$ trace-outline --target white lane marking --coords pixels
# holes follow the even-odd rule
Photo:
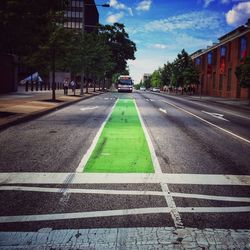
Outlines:
[[[72,176],[71,184],[96,184],[100,183],[105,184],[146,183],[156,183],[179,184],[187,184],[210,185],[229,185],[250,186],[250,175],[223,175],[201,174],[168,174],[164,173],[156,174],[148,174],[124,173],[120,174],[98,173],[66,173],[26,172],[12,172],[8,173],[0,173],[0,184],[59,184],[65,184],[65,180],[68,176]]]
[[[89,107],[79,109],[82,111],[88,110],[92,110],[98,108],[98,106],[94,106],[96,107]]]
[[[181,218],[179,213],[177,209],[173,198],[166,183],[160,182],[161,188],[164,193],[164,195],[166,202],[168,206],[171,210],[171,216],[173,220],[176,227],[179,228],[183,228],[183,223],[181,222]],[[135,100],[134,100],[138,115],[144,131],[148,145],[150,150],[151,156],[156,174],[162,174],[162,171],[157,157],[154,149],[153,144],[151,140],[143,120],[141,116],[137,105]]]
[[[190,112],[176,105],[164,100],[161,100],[164,102],[180,110],[181,110],[186,113],[206,123],[220,130],[222,130],[222,131],[231,135],[250,144],[250,140],[244,138],[238,135],[233,133],[230,131],[225,129],[210,122]]]
[[[161,187],[163,192],[164,192],[164,196],[168,206],[171,210],[170,213],[173,220],[176,228],[184,228],[184,226],[182,222],[181,217],[179,213],[178,208],[176,206],[175,202],[171,193],[169,189],[167,184],[165,183],[161,183]]]
[[[167,114],[167,111],[165,109],[159,108],[159,112],[160,111],[164,113]]]
[[[148,99],[153,102],[156,100],[152,99]]]
[[[146,139],[147,143],[148,144],[151,155],[151,156],[155,170],[156,173],[162,173],[160,165],[154,149],[153,144],[147,130],[143,120],[142,118],[136,102],[136,100],[134,100],[135,105],[141,125],[143,129]]]
[[[101,211],[85,212],[69,213],[51,214],[29,215],[7,216],[0,216],[0,223],[22,222],[39,221],[61,220],[70,219],[91,218],[103,217],[118,216],[134,215],[145,214],[150,214],[169,213],[170,209],[167,207],[162,207],[158,208],[156,207],[154,208],[145,208],[117,210],[107,210]]]
[[[67,189],[55,188],[33,187],[23,186],[0,186],[0,190],[3,191],[13,191],[34,192],[57,193],[62,193],[66,194],[68,193],[87,194],[94,194],[117,195],[124,195],[141,196],[139,195],[148,196],[164,196],[166,195],[164,194],[169,192],[169,190],[161,191],[147,191],[125,190],[120,190],[98,189],[80,189],[69,188]],[[183,193],[171,192],[171,195],[174,197],[189,198],[194,199],[198,199],[215,200],[220,201],[241,202],[245,202],[249,203],[250,202],[250,198],[246,197],[237,197],[227,196],[209,195],[197,194]]]
[[[137,208],[133,209],[115,210],[111,210],[84,212],[70,213],[50,214],[28,215],[6,216],[0,216],[0,223],[26,222],[37,221],[65,220],[68,219],[92,218],[98,218],[96,217],[104,218],[102,217],[121,216],[135,215],[146,214],[151,214],[170,213],[171,209],[168,207],[156,207],[152,208]],[[250,206],[240,206],[238,207],[179,207],[177,208],[180,213],[233,213],[246,212],[250,212]]]
[[[188,198],[195,199],[196,199],[215,200],[220,201],[239,202],[245,202],[249,203],[250,202],[250,198],[246,197],[238,197],[226,196],[208,195],[196,194],[182,193],[178,193],[174,192],[170,194],[174,197]]]
[[[152,196],[164,196],[163,192],[159,191],[143,191],[123,190],[111,190],[101,189],[103,190],[97,189],[79,189],[69,188],[64,191],[60,188],[51,188],[37,187],[17,186],[0,186],[0,190],[5,191],[19,191],[36,192],[57,193],[68,193],[93,194],[117,195],[134,195],[139,196],[137,195]]]
[[[228,120],[223,117],[225,115],[217,113],[213,113],[202,110],[201,112],[205,113],[206,114],[211,115],[211,116],[221,120],[228,121],[229,123],[229,120]]]
[[[181,213],[233,213],[246,212],[250,212],[250,206],[240,206],[236,207],[178,207],[178,211]]]
[[[93,141],[90,147],[85,154],[79,164],[76,170],[76,172],[83,172],[84,168],[92,153],[95,147],[102,132],[105,126],[113,111],[115,106],[118,101],[118,98],[115,103],[111,109],[107,117],[103,123],[102,124]]]

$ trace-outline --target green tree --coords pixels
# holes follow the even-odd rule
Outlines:
[[[168,61],[166,65],[165,63],[162,69],[161,74],[162,84],[165,85],[169,85],[171,84],[171,80],[173,71],[173,64],[169,62]]]
[[[33,53],[42,44],[46,41],[51,31],[54,22],[59,22],[62,17],[62,11],[64,7],[61,0],[21,0],[23,1],[15,0],[1,0],[0,3],[0,53],[10,53],[15,54],[19,56],[26,56]]]
[[[249,88],[248,93],[248,97],[250,100],[250,56],[247,56],[244,61],[243,64],[239,65],[236,69],[235,74],[238,80],[241,87],[244,88]],[[250,106],[250,102],[249,100],[249,104]]]
[[[183,80],[185,85],[194,84],[198,84],[199,82],[199,73],[200,73],[199,71],[192,61],[190,60],[189,64],[188,65],[184,70],[182,74],[183,76]]]
[[[28,66],[35,68],[41,72],[46,75],[50,72],[52,72],[52,99],[54,102],[56,98],[55,93],[55,70],[64,70],[68,68],[68,62],[67,58],[69,58],[69,51],[72,51],[73,48],[72,43],[72,35],[73,35],[72,31],[61,26],[54,26],[54,32],[50,33],[48,38],[43,44],[38,47],[37,51],[30,55],[25,57],[25,61]]]
[[[111,71],[107,72],[108,77],[111,78],[111,76],[115,73],[120,73],[120,74],[125,70],[127,69],[127,60],[135,60],[135,56],[136,46],[134,42],[129,39],[129,35],[126,33],[124,25],[119,23],[113,23],[115,24],[111,25],[100,26],[99,31],[105,37],[107,45],[109,46],[112,52],[112,54],[114,65],[113,69]]]
[[[151,86],[154,87],[161,87],[162,84],[160,83],[162,82],[161,79],[161,69],[157,69],[159,70],[155,70],[152,74],[151,79]]]
[[[173,71],[174,77],[172,77],[176,82],[176,86],[183,86],[184,84],[184,78],[183,73],[186,68],[187,68],[190,63],[191,58],[189,56],[187,52],[183,49],[177,56],[173,63]]]

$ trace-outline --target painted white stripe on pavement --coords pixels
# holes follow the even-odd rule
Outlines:
[[[134,215],[149,214],[170,213],[172,208],[166,207],[155,207],[153,208],[137,208],[133,209],[115,210],[94,211],[88,212],[67,213],[53,214],[27,215],[9,216],[0,216],[0,223],[26,222],[37,221],[43,221],[60,220],[73,219],[105,217]],[[250,206],[240,206],[238,207],[177,207],[178,212],[183,213],[229,213],[250,212]]]
[[[68,219],[92,218],[103,217],[120,216],[133,215],[146,214],[150,214],[169,213],[170,211],[171,210],[167,207],[163,207],[157,208],[158,207],[154,208],[142,208],[134,209],[114,210],[96,211],[86,212],[68,213],[52,214],[30,215],[7,216],[0,216],[0,223],[24,222],[37,221],[63,220]]]
[[[78,166],[76,170],[76,172],[83,172],[85,166],[91,155],[93,151],[104,128],[106,124],[112,113],[115,106],[118,101],[118,98],[116,101],[104,122],[102,124],[93,141],[90,147],[87,151],[85,155],[83,157]]]
[[[143,191],[128,190],[124,190],[92,189],[85,189],[77,188],[79,189],[70,188],[63,190],[65,189],[59,188],[48,188],[38,187],[16,186],[0,186],[0,190],[3,191],[23,191],[34,192],[57,193],[69,193],[94,194],[117,195],[131,195],[160,196],[165,196],[165,192],[159,191]],[[197,194],[183,193],[171,192],[171,195],[174,197],[188,198],[195,199],[216,200],[218,201],[241,202],[246,202],[250,203],[250,198],[246,197],[219,196]]]
[[[213,113],[202,110],[201,112],[202,112],[216,118],[222,120],[229,122],[229,120],[228,120],[223,117],[225,115],[217,113]]]
[[[167,183],[165,182],[160,181],[161,188],[164,194],[164,196],[168,206],[171,210],[171,216],[173,220],[176,227],[178,228],[182,228],[183,226],[179,212],[177,211],[175,202],[169,190]],[[157,157],[154,149],[153,144],[151,140],[143,120],[141,116],[137,105],[135,100],[134,100],[138,115],[144,131],[148,145],[150,150],[151,156],[156,174],[162,174],[162,171]]]
[[[148,195],[155,196],[164,196],[163,192],[157,191],[144,191],[124,190],[111,190],[101,189],[103,190],[97,189],[79,189],[69,188],[64,190],[60,188],[49,188],[37,187],[17,186],[0,186],[0,190],[5,191],[21,191],[38,192],[59,193],[72,193],[91,194],[95,194],[116,195],[143,195],[150,196]]]
[[[148,144],[151,155],[152,160],[154,168],[156,173],[162,173],[160,165],[157,157],[156,156],[155,151],[153,145],[153,144],[147,130],[143,120],[140,113],[139,109],[135,100],[134,99],[135,106],[138,114],[139,120],[140,118],[141,125],[143,129],[146,139],[147,143]]]
[[[164,113],[167,114],[167,111],[165,109],[159,108],[159,112],[160,111]]]
[[[176,105],[164,100],[161,100],[164,102],[184,112],[202,121],[207,124],[216,128],[224,132],[245,142],[250,144],[250,140],[244,138],[230,131],[223,128],[208,121],[194,114],[193,113],[186,110]]]
[[[135,174],[125,173],[119,174],[83,173],[49,173],[27,172],[12,172],[8,173],[0,173],[0,184],[64,184],[68,176],[72,176],[70,183],[73,184],[102,184],[145,183],[156,183],[179,184],[188,184],[211,185],[237,185],[250,186],[250,175],[228,175],[194,174],[168,174],[164,173],[158,174]]]
[[[170,194],[174,197],[188,198],[195,199],[196,199],[215,200],[220,201],[239,202],[246,202],[250,203],[250,198],[246,197],[236,197],[226,196],[204,195],[198,194],[180,193],[176,193],[174,192]]]
[[[88,110],[92,110],[98,108],[98,106],[94,106],[96,107],[89,107],[79,109],[82,111]]]
[[[181,213],[233,213],[246,212],[250,212],[250,206],[240,206],[236,207],[178,207],[178,211]]]

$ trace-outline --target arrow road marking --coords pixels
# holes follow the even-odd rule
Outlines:
[[[250,140],[248,140],[236,134],[232,133],[232,132],[221,127],[216,125],[215,124],[208,121],[194,114],[193,113],[186,110],[170,102],[164,100],[162,101],[184,112],[196,118],[205,123],[218,129],[239,139],[244,141],[245,142],[250,144]]]
[[[90,110],[98,108],[98,106],[94,106],[96,107],[89,107],[79,109],[82,111],[89,110]]]
[[[159,108],[159,112],[160,111],[164,113],[167,114],[167,111],[165,109]]]
[[[212,116],[213,117],[217,118],[221,120],[228,121],[228,122],[230,121],[222,117],[225,116],[223,114],[215,113],[207,112],[202,110],[201,112],[205,113]]]

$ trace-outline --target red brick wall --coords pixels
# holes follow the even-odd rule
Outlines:
[[[223,45],[227,48],[225,63],[225,67],[224,74],[221,74],[220,69],[220,46],[213,50],[213,58],[212,71],[211,76],[207,74],[208,63],[207,62],[207,53],[202,55],[201,56],[201,62],[200,69],[201,73],[200,76],[201,80],[204,79],[202,82],[202,95],[217,96],[235,98],[240,98],[244,99],[249,97],[250,89],[246,88],[240,88],[237,79],[235,75],[235,71],[236,67],[240,64],[240,56],[239,49],[240,37],[239,37]],[[247,38],[247,55],[250,55],[250,31],[245,35]],[[229,74],[231,70],[231,87],[230,89],[227,82],[230,82],[230,78]]]

